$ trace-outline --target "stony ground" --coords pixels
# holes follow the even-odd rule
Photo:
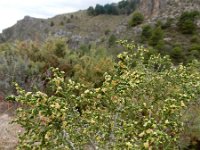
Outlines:
[[[22,130],[19,125],[10,123],[13,119],[14,118],[13,113],[14,111],[13,106],[8,106],[8,104],[3,102],[0,102],[0,150],[15,150],[18,141],[17,134],[21,132],[22,132]]]

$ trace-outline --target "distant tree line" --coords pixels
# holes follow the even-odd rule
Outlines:
[[[87,10],[88,15],[95,16],[103,14],[113,15],[126,14],[128,15],[132,13],[136,8],[136,6],[139,2],[139,0],[123,0],[117,3],[107,4],[103,5],[105,6],[98,4],[94,7],[90,6]]]

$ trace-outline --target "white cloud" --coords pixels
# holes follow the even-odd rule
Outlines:
[[[52,17],[59,14],[65,13],[72,12],[82,9],[86,9],[90,6],[94,6],[97,4],[103,4],[101,5],[108,3],[117,2],[121,0],[69,0],[19,0],[0,0],[0,21],[1,19],[0,28],[0,32],[4,29],[11,26],[21,19],[25,16],[28,15],[34,17],[43,18],[47,18]]]

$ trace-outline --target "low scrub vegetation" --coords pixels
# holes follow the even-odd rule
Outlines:
[[[16,84],[17,96],[12,96],[11,98],[24,105],[24,107],[18,109],[17,117],[15,121],[22,126],[25,130],[24,134],[20,135],[20,141],[17,149],[105,149],[178,149],[181,147],[180,142],[181,136],[185,128],[186,122],[184,119],[185,113],[191,103],[196,103],[199,98],[200,88],[199,62],[194,61],[186,66],[180,65],[174,66],[168,55],[163,57],[158,54],[152,54],[146,49],[133,43],[128,43],[125,41],[118,41],[124,47],[125,51],[118,55],[118,61],[114,65],[114,69],[113,74],[104,72],[104,81],[99,87],[89,87],[81,83],[66,78],[64,72],[57,69],[52,68],[49,75],[50,79],[47,85],[50,91],[46,92],[36,91],[30,92],[23,89]]]
[[[142,13],[138,12],[134,12],[130,21],[129,20],[129,25],[134,27],[135,26],[140,24],[144,21],[144,17]]]
[[[93,86],[97,86],[101,84],[103,80],[102,76],[104,72],[108,72],[112,74],[112,67],[114,63],[112,56],[108,55],[104,49],[94,49],[89,47],[85,47],[84,50],[80,50],[74,51],[69,50],[67,45],[65,41],[61,38],[53,38],[48,40],[43,44],[39,44],[36,42],[16,42],[13,44],[9,43],[5,43],[0,45],[0,91],[7,95],[15,93],[15,88],[14,90],[12,82],[16,82],[23,88],[30,91],[35,89],[46,90],[46,84],[47,80],[45,78],[46,74],[48,74],[48,69],[51,67],[57,67],[60,69],[65,71],[65,77],[72,78],[76,81],[80,81],[87,85]]]
[[[180,17],[177,25],[178,25],[180,31],[184,34],[193,34],[196,30],[197,29],[196,20],[200,15],[200,12],[196,11],[193,11],[189,12],[184,12]]]

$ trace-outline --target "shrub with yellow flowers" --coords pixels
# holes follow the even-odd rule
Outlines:
[[[184,124],[182,117],[190,102],[197,100],[200,93],[200,75],[198,71],[199,63],[195,61],[187,66],[180,65],[175,67],[171,62],[169,56],[150,55],[148,50],[133,43],[129,43],[126,41],[118,41],[126,50],[117,56],[119,60],[115,67],[115,75],[104,74],[105,81],[102,86],[95,88],[88,88],[82,84],[70,80],[66,80],[62,71],[52,68],[52,77],[48,85],[52,89],[48,94],[40,92],[27,92],[22,89],[16,84],[18,94],[15,98],[18,102],[23,104],[24,107],[18,109],[17,117],[15,121],[23,127],[25,131],[20,137],[18,149],[90,149],[141,149],[170,149],[178,149],[180,135],[184,129]]]

